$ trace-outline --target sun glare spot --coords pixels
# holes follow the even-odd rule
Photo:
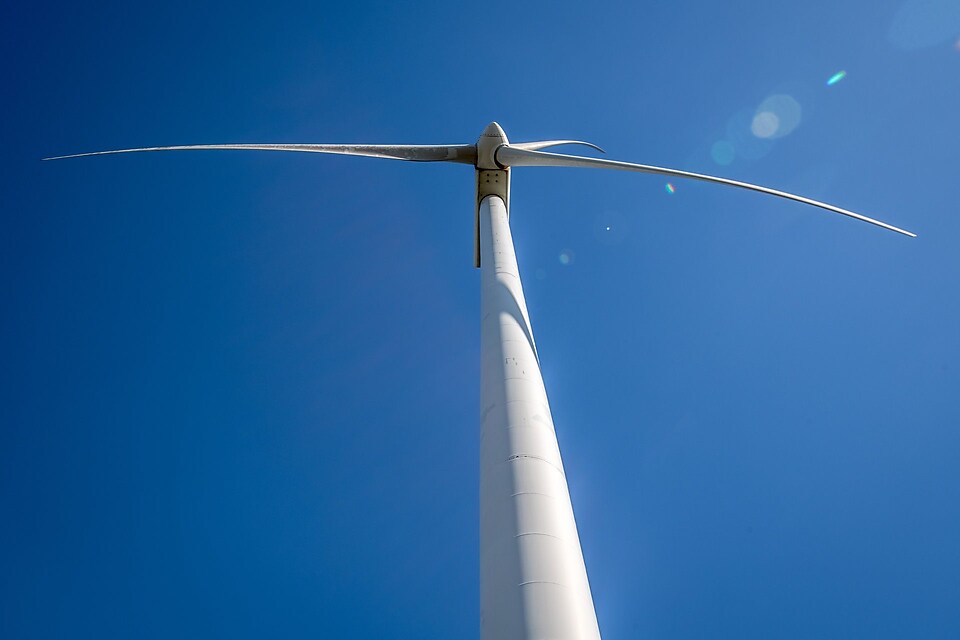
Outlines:
[[[755,137],[763,139],[772,139],[781,138],[789,134],[799,126],[802,118],[802,109],[799,103],[792,96],[785,94],[776,94],[768,97],[755,110],[750,127],[751,132]]]
[[[677,191],[672,183],[666,183],[665,188],[665,189],[668,194],[673,194]]]
[[[841,70],[830,77],[826,82],[827,86],[831,86],[836,84],[845,78],[846,74],[846,71]]]
[[[568,266],[572,263],[573,257],[572,252],[568,250],[563,250],[559,255],[559,261],[561,265]]]
[[[780,124],[780,119],[776,114],[770,111],[763,111],[756,114],[753,119],[751,125],[751,131],[756,137],[763,138],[768,138],[774,135],[778,131]]]

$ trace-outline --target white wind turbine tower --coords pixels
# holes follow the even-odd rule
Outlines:
[[[218,149],[294,151],[367,156],[425,162],[451,162],[473,165],[476,171],[475,266],[481,268],[480,545],[481,640],[599,640],[600,635],[561,458],[521,284],[509,223],[509,200],[511,168],[525,166],[589,167],[624,170],[700,180],[748,189],[819,207],[913,237],[912,233],[856,213],[804,197],[743,182],[660,167],[553,153],[541,150],[563,144],[583,144],[600,150],[594,145],[569,139],[512,144],[496,122],[487,125],[476,144],[434,145],[231,144],[157,147],[78,154],[51,159],[145,151]]]

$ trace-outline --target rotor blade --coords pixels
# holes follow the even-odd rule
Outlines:
[[[306,152],[364,156],[423,162],[438,162],[442,161],[469,164],[476,164],[476,145],[349,145],[327,144],[212,144],[210,145],[191,145],[139,148],[93,152],[53,157],[43,159],[49,160],[124,153],[177,150],[261,150]]]
[[[496,162],[505,167],[528,166],[545,166],[605,168],[686,178],[734,186],[780,197],[815,206],[915,238],[916,234],[845,209],[797,195],[740,181],[655,166],[593,158],[582,157],[524,149],[511,145],[503,145],[496,152]]]
[[[543,141],[519,143],[511,143],[510,147],[528,150],[538,150],[561,145],[583,145],[594,149],[602,153],[606,153],[602,148],[592,143],[576,140],[551,140],[547,141]]]

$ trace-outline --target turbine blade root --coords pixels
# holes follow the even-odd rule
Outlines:
[[[691,179],[737,187],[771,195],[817,207],[865,222],[911,237],[916,237],[916,234],[872,218],[826,203],[790,193],[754,184],[708,175],[661,167],[595,158],[582,157],[527,149],[514,145],[504,145],[497,150],[496,161],[504,167],[535,166],[572,167],[613,169]]]

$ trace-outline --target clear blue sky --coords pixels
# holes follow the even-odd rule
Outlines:
[[[474,638],[478,636],[477,495],[479,273],[472,268],[473,176],[470,167],[295,154],[212,152],[116,156],[42,164],[44,156],[132,146],[218,142],[471,143],[492,119],[515,141],[574,136],[602,145],[610,157],[724,175],[822,199],[915,231],[915,240],[793,203],[717,186],[677,181],[672,195],[658,177],[567,169],[515,170],[512,227],[604,638],[956,638],[960,636],[960,184],[960,6],[954,0],[848,2],[476,3],[5,3],[0,24],[3,75],[0,288],[0,636],[7,638]]]

